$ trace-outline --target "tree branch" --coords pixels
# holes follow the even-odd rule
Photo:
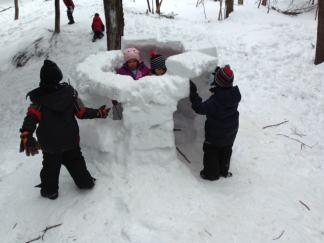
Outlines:
[[[261,129],[266,129],[266,128],[278,126],[288,122],[288,120],[286,120],[284,121],[279,123],[266,126],[265,126]]]
[[[277,134],[278,136],[282,136],[294,141],[295,141],[301,144],[301,149],[302,151],[303,147],[313,148],[314,145],[312,146],[306,144],[298,139],[293,138],[288,136],[284,134]]]
[[[285,232],[285,230],[283,230],[279,236],[273,239],[273,240],[277,240],[280,239]]]

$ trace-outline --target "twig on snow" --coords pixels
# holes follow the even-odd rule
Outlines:
[[[275,127],[283,124],[288,122],[288,120],[286,120],[284,121],[279,123],[266,126],[265,126],[261,129],[265,129],[271,127]]]
[[[310,211],[309,205],[308,207],[303,201],[299,200],[299,201],[306,209]]]
[[[205,229],[205,231],[211,238],[212,236],[212,234],[210,232]]]
[[[41,237],[42,241],[43,240],[45,235],[48,230],[58,227],[62,225],[62,223],[55,225],[46,227],[43,231],[43,233]]]
[[[28,243],[42,239],[41,238],[41,236],[38,236],[38,237],[26,242],[27,243]]]
[[[273,239],[273,240],[277,240],[280,239],[285,232],[285,230],[283,230],[279,236]]]
[[[183,152],[176,146],[176,150],[178,151],[181,156],[182,154],[182,156],[188,163],[192,163],[191,162]]]
[[[18,223],[15,223],[13,227],[11,228],[14,229],[15,229]]]
[[[282,136],[294,141],[298,142],[299,144],[300,142],[301,147],[301,151],[304,147],[313,148],[314,145],[312,146],[306,144],[298,139],[293,138],[288,136],[284,134],[277,134],[278,136]]]
[[[58,227],[62,225],[62,223],[59,224],[51,226],[47,226],[42,232],[43,232],[42,235],[39,236],[31,240],[26,242],[27,243],[28,243],[39,240],[41,239],[43,242],[44,238],[44,237],[47,231],[54,228]]]
[[[0,10],[0,12],[3,12],[12,8],[13,7],[7,7],[7,8]]]

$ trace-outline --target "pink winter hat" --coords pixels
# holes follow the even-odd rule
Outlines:
[[[139,63],[140,61],[140,55],[139,50],[138,50],[135,48],[126,48],[124,51],[124,58],[126,62],[132,59],[134,59],[138,61]]]

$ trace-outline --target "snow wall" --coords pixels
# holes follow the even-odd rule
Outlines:
[[[195,79],[199,87],[207,85],[200,83],[200,78],[211,72],[217,63],[217,55],[216,48],[212,47],[199,50],[185,50],[181,42],[171,41],[158,41],[154,39],[139,40],[135,39],[123,39],[123,48],[133,46],[140,50],[142,59],[147,63],[149,59],[148,54],[153,48],[167,57],[166,65],[169,71],[163,76],[148,76],[136,81],[130,77],[116,74],[115,70],[124,63],[123,55],[121,50],[101,52],[90,56],[76,67],[79,77],[77,83],[77,91],[87,107],[98,107],[104,104],[111,108],[111,99],[118,100],[123,106],[123,120],[103,119],[88,120],[80,123],[81,131],[81,143],[102,152],[109,153],[108,157],[117,162],[128,163],[133,160],[146,161],[160,161],[176,159],[174,128],[190,126],[194,120],[194,116],[187,98],[189,94],[189,79]],[[184,135],[185,131],[180,134]]]

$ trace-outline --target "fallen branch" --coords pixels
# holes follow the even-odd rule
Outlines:
[[[306,209],[310,211],[310,209],[303,201],[299,200],[299,201]]]
[[[265,129],[271,127],[276,127],[283,124],[288,122],[288,120],[286,120],[284,121],[279,123],[266,126],[265,126],[261,129]]]
[[[42,239],[41,238],[41,236],[38,236],[38,237],[26,242],[27,243],[28,243]]]
[[[14,223],[16,224],[11,228],[14,229],[15,229],[18,223]]]
[[[63,223],[51,226],[46,227],[43,231],[43,233],[41,237],[42,241],[43,240],[45,235],[48,230],[58,227],[62,225],[62,224]]]
[[[182,154],[182,156],[188,163],[192,163],[191,162],[181,150],[176,146],[176,150],[178,151],[181,156]]]
[[[24,243],[28,243],[39,240],[41,239],[43,242],[44,238],[44,237],[47,231],[54,228],[58,227],[62,225],[62,224],[63,223],[51,226],[47,226],[42,232],[43,232],[42,235],[39,236],[29,241],[28,241]]]
[[[0,12],[3,12],[12,8],[13,7],[10,7],[0,10]]]
[[[279,236],[273,239],[273,240],[277,240],[280,239],[285,232],[285,230],[283,230]]]
[[[284,134],[277,134],[278,136],[282,136],[294,141],[295,141],[301,144],[301,151],[304,147],[313,148],[313,146],[308,145],[298,139],[292,138]]]

